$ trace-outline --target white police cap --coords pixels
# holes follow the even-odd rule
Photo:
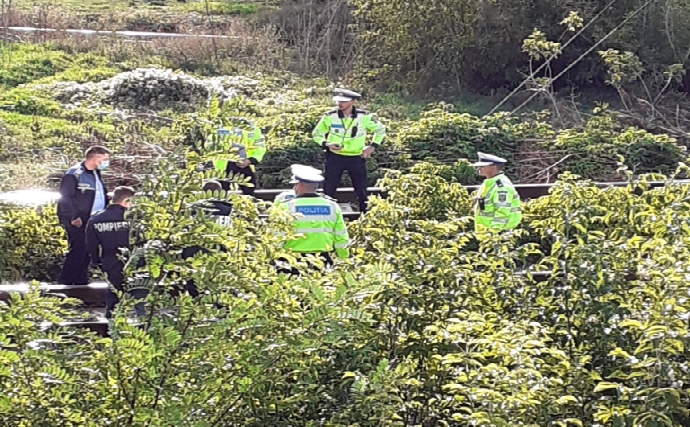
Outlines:
[[[362,95],[356,92],[347,89],[341,88],[336,88],[333,92],[334,96],[333,97],[333,102],[344,102],[353,101],[361,98]]]
[[[304,165],[297,164],[291,166],[292,178],[289,184],[304,183],[308,183],[317,184],[323,182],[324,178],[321,171],[313,167]]]
[[[478,161],[471,166],[478,167],[488,166],[495,165],[502,165],[508,162],[506,159],[494,155],[478,152]]]

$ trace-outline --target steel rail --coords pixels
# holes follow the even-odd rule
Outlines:
[[[557,183],[518,184],[514,186],[522,200],[534,199],[548,195]],[[354,188],[350,187],[337,188],[336,195],[337,202],[347,203],[356,202],[357,198]],[[276,196],[282,192],[287,191],[286,189],[257,189],[255,193],[256,198],[267,201],[273,201]],[[646,183],[652,188],[659,188],[671,184],[690,184],[690,180],[678,180],[674,181],[651,181]],[[631,183],[624,181],[618,182],[595,182],[594,184],[600,188],[607,188],[611,187],[618,188],[627,186]],[[379,187],[369,187],[367,190],[370,195],[377,195],[383,198],[387,198],[387,192],[383,189]],[[463,185],[463,188],[470,193],[478,189],[481,185]],[[415,190],[411,189],[411,192]]]
[[[84,303],[84,311],[88,310],[91,314],[100,313],[90,318],[82,320],[66,320],[55,324],[47,322],[42,322],[38,326],[42,329],[62,327],[67,328],[77,327],[90,330],[104,336],[108,336],[108,321],[104,316],[104,309],[103,304],[108,286],[107,282],[94,282],[88,285],[60,285],[44,283],[39,284],[39,291],[43,294],[53,296],[63,296],[71,298],[81,299]],[[23,295],[29,291],[29,283],[0,284],[0,301],[10,301],[12,295]],[[552,275],[550,271],[530,271],[529,275],[524,271],[516,271],[515,276],[527,278],[535,283],[548,281]]]
[[[39,288],[41,292],[50,295],[62,295],[68,297],[80,299],[88,306],[95,306],[102,305],[105,298],[105,293],[108,286],[106,282],[95,282],[88,285],[76,286],[49,284],[41,284]],[[516,184],[515,186],[522,199],[531,199],[546,196],[556,184]],[[86,328],[102,334],[107,334],[107,319],[98,316],[95,320],[69,321],[53,326],[78,327]],[[26,283],[15,283],[13,284],[0,284],[0,301],[8,301],[12,293],[22,294],[26,293],[30,286]],[[356,202],[356,195],[353,188],[339,188],[336,194],[337,200],[342,203]],[[255,195],[257,199],[270,201],[286,189],[258,189]],[[652,188],[658,188],[668,185],[685,185],[690,184],[690,180],[679,180],[677,181],[658,181],[645,183]],[[534,271],[530,274],[534,282],[542,282],[548,280],[551,276],[551,272],[538,272]],[[620,188],[631,184],[627,182],[594,183],[598,188]],[[21,192],[0,194],[0,201],[21,198]],[[379,187],[368,188],[370,194],[386,198],[388,194]],[[360,216],[360,212],[343,212],[343,216],[348,219],[354,219]],[[469,192],[476,190],[480,186],[463,186]],[[515,272],[520,276],[528,276],[527,271]],[[57,192],[52,193],[58,198]]]
[[[100,30],[78,29],[58,29],[30,27],[0,27],[0,30],[4,30],[14,33],[61,33],[74,35],[91,36],[118,36],[126,38],[139,38],[143,39],[164,38],[195,38],[218,39],[247,39],[252,37],[229,36],[225,35],[201,34],[173,33],[163,32],[132,31],[122,30]]]
[[[547,196],[558,183],[518,184],[513,184],[522,200],[527,200]],[[31,203],[26,199],[32,191],[40,193],[41,197],[49,201],[53,201],[59,199],[59,193],[55,191],[35,190],[19,190],[4,193],[0,193],[0,202],[12,203],[14,201],[20,204],[24,202]],[[335,199],[340,203],[353,203],[357,201],[357,197],[353,187],[342,187],[337,189]],[[254,197],[260,200],[272,202],[278,194],[290,190],[288,189],[256,189]],[[652,188],[658,188],[663,187],[669,184],[676,185],[690,184],[690,180],[677,180],[673,181],[650,181],[645,184]],[[596,182],[593,184],[600,188],[619,188],[628,186],[631,183],[624,181],[618,182]],[[368,187],[367,191],[369,195],[387,198],[388,195],[386,191],[380,187]],[[470,193],[477,190],[480,186],[478,185],[463,185],[463,188]],[[242,194],[239,192],[233,192],[237,194]]]

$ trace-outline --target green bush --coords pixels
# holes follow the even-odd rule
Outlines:
[[[419,120],[408,122],[401,127],[398,133],[398,142],[402,149],[410,154],[412,162],[425,161],[448,165],[455,163],[459,159],[475,159],[478,151],[486,152],[510,159],[514,157],[521,139],[528,137],[541,137],[550,135],[554,130],[544,124],[539,124],[533,129],[518,118],[508,118],[501,114],[482,119],[471,115],[452,112],[439,108],[424,112]],[[464,169],[460,169],[461,176],[456,177],[468,185],[477,182],[476,174]],[[515,173],[515,162],[509,162],[506,169],[507,174]]]
[[[29,44],[16,44],[4,42],[0,42],[0,85],[8,87],[15,87],[47,76],[51,76],[70,67],[71,62],[70,58],[64,52],[47,49],[45,46]]]
[[[569,171],[587,178],[597,178],[608,172],[609,174],[616,170],[620,156],[624,157],[627,168],[637,174],[655,172],[666,174],[675,169],[678,163],[684,159],[686,154],[684,148],[677,144],[676,140],[665,135],[654,135],[644,130],[632,127],[623,128],[615,122],[611,116],[603,115],[591,118],[582,131],[567,129],[559,132],[554,143],[548,146],[557,149],[564,149],[567,154],[574,157],[567,163]]]
[[[64,259],[67,243],[63,230],[57,222],[55,205],[51,204],[38,208],[22,208],[0,205],[0,242],[3,249],[0,258],[0,281],[38,280],[49,281],[57,277]]]
[[[441,162],[452,162],[460,158],[466,158],[490,146],[497,155],[509,156],[516,146],[515,135],[511,134],[508,129],[490,126],[480,118],[465,114],[452,113],[439,109],[434,109],[423,113],[420,119],[402,128],[399,133],[399,143],[410,151],[413,160],[425,160],[429,159]]]
[[[435,90],[445,96],[450,92],[461,93],[468,90],[483,93],[515,87],[523,81],[530,67],[530,59],[521,49],[523,41],[536,29],[544,33],[547,40],[568,41],[566,17],[575,11],[587,26],[582,34],[553,61],[554,68],[559,70],[571,64],[575,67],[559,84],[571,85],[577,90],[610,90],[605,84],[606,70],[603,62],[582,55],[607,35],[608,41],[603,45],[640,53],[643,68],[661,74],[671,65],[680,62],[674,46],[688,43],[690,32],[686,29],[672,33],[663,30],[685,21],[690,15],[690,6],[683,2],[672,6],[652,3],[643,8],[648,19],[633,20],[618,30],[607,34],[621,22],[620,17],[634,13],[641,6],[633,2],[610,3],[604,0],[572,3],[499,0],[488,3],[478,0],[353,0],[351,4],[354,21],[351,35],[359,49],[355,80],[380,88],[413,91],[421,95]]]
[[[256,4],[248,2],[228,2],[210,1],[205,3],[197,2],[191,2],[184,5],[184,9],[194,12],[205,14],[225,16],[244,15],[250,15],[256,13],[258,8]]]
[[[34,150],[44,150],[52,148],[59,148],[75,162],[83,156],[82,144],[87,145],[92,145],[96,143],[108,144],[108,136],[114,134],[115,127],[110,119],[97,120],[90,116],[91,120],[85,121],[73,118],[77,114],[65,113],[66,118],[40,117],[22,114],[16,111],[8,112],[0,112],[0,118],[8,136],[17,143],[24,153],[30,153]],[[134,132],[130,132],[129,138],[132,138]],[[22,153],[12,153],[16,155]]]
[[[667,174],[686,158],[685,149],[667,135],[655,135],[641,129],[621,126],[609,114],[601,114],[590,119],[583,130],[568,129],[559,131],[542,120],[506,116],[500,113],[490,117],[480,118],[465,114],[450,112],[445,109],[433,109],[422,114],[419,120],[407,122],[397,130],[398,145],[409,154],[412,162],[425,161],[441,165],[449,165],[459,159],[475,159],[478,151],[491,153],[508,159],[505,171],[515,182],[520,182],[518,156],[522,144],[530,144],[534,141],[541,141],[536,144],[547,153],[558,153],[557,158],[569,157],[560,170],[570,171],[588,179],[611,180],[617,169],[621,156],[627,168],[637,174],[652,173]],[[456,179],[465,184],[477,183],[477,178],[469,169],[462,167],[457,172]]]
[[[58,115],[62,107],[56,102],[45,97],[35,91],[18,88],[9,91],[0,97],[0,110],[4,110],[14,112],[22,115],[37,116],[46,116],[50,117]]]
[[[0,97],[3,145],[0,154],[7,159],[4,152],[11,149],[13,155],[33,156],[35,150],[56,149],[73,161],[77,161],[83,149],[96,143],[118,148],[127,147],[127,154],[138,155],[141,146],[171,149],[179,145],[198,146],[212,128],[209,124],[230,114],[247,116],[256,120],[265,133],[268,152],[257,169],[260,188],[280,188],[285,186],[290,163],[302,163],[323,168],[323,150],[312,140],[311,132],[324,113],[333,107],[325,104],[327,90],[324,82],[317,80],[317,87],[301,88],[304,83],[291,76],[269,77],[256,75],[258,83],[238,78],[238,89],[242,96],[218,106],[187,114],[177,111],[163,111],[164,118],[123,117],[121,112],[108,115],[89,107],[64,109],[38,87],[30,85],[8,91]],[[585,178],[608,180],[615,178],[619,157],[623,155],[627,168],[638,174],[652,172],[669,173],[687,154],[674,139],[620,124],[610,113],[600,111],[581,129],[556,129],[548,121],[548,115],[512,116],[502,113],[481,117],[455,111],[451,105],[429,104],[416,119],[398,120],[382,117],[387,127],[387,136],[383,144],[367,162],[371,187],[389,170],[409,171],[418,162],[429,162],[441,167],[436,172],[465,184],[476,184],[480,180],[462,159],[475,160],[477,151],[488,152],[508,158],[506,173],[515,182],[534,177],[531,161],[524,161],[525,153],[536,151],[538,155],[557,160],[570,156],[553,170],[553,177],[564,171],[571,171]],[[22,68],[15,68],[7,61],[0,66],[0,74],[14,75],[22,69],[23,81],[45,84],[57,80],[93,81],[112,76],[121,65],[111,64],[105,57],[94,53],[71,52],[71,63],[58,63],[50,73],[26,58],[58,58],[63,54],[52,45],[30,46],[7,47],[6,54],[21,59]],[[136,159],[125,173],[143,166]],[[352,185],[347,175],[341,185]],[[382,107],[383,115],[390,113]]]
[[[326,110],[322,108],[310,108],[304,111],[287,112],[274,117],[269,117],[260,121],[264,125],[267,148],[267,153],[262,163],[257,167],[260,188],[285,188],[290,177],[290,165],[299,163],[309,165],[323,169],[323,149],[311,138],[311,133]]]
[[[482,118],[435,108],[424,112],[418,120],[408,120],[401,123],[386,121],[388,134],[383,144],[367,162],[370,176],[369,185],[374,186],[388,170],[410,171],[418,162],[429,162],[439,166],[436,173],[464,184],[478,184],[480,179],[468,163],[476,160],[476,152],[482,151],[505,157],[508,161],[505,171],[514,182],[521,182],[522,168],[529,165],[522,162],[520,152],[525,147],[539,150],[558,159],[568,156],[554,175],[569,170],[587,179],[613,180],[622,155],[628,169],[638,174],[652,172],[667,173],[686,157],[686,152],[674,139],[664,135],[655,135],[640,129],[620,126],[608,115],[593,117],[582,130],[556,130],[543,120],[499,115]],[[150,143],[169,149],[179,144],[198,145],[212,128],[204,121],[214,121],[231,111],[225,108],[213,114],[206,112],[188,115],[180,115],[170,112],[175,124],[171,129],[166,123],[142,119],[119,121],[113,118],[103,118],[86,109],[61,111],[56,104],[28,91],[8,92],[4,99],[14,110],[10,112],[0,112],[10,140],[6,147],[22,147],[25,151],[48,148],[60,148],[76,161],[85,146],[98,142],[137,151],[136,146]],[[260,188],[285,188],[290,164],[300,163],[322,168],[324,163],[323,150],[312,140],[311,131],[328,107],[313,106],[300,111],[285,112],[274,116],[255,117],[266,135],[267,153],[257,169]],[[255,105],[246,105],[240,113],[250,116],[262,110]],[[350,179],[346,177],[341,185],[350,186]],[[45,116],[40,120],[28,114]]]
[[[174,156],[154,164],[155,178],[145,182],[132,214],[135,239],[143,245],[127,256],[130,285],[151,288],[146,315],[138,328],[123,318],[132,301],[117,311],[110,339],[99,338],[85,332],[64,333],[37,327],[43,321],[55,322],[77,314],[60,307],[58,301],[33,294],[0,306],[0,417],[13,425],[50,426],[68,419],[77,426],[95,419],[124,425],[367,426],[531,425],[536,426],[679,426],[689,424],[690,394],[683,383],[690,342],[688,327],[690,185],[649,189],[644,178],[626,188],[602,189],[567,173],[548,196],[524,203],[525,221],[516,231],[478,242],[472,230],[470,195],[459,184],[439,177],[437,164],[418,164],[412,174],[390,173],[381,182],[392,197],[372,200],[371,212],[349,226],[354,245],[352,258],[323,275],[294,260],[303,273],[299,278],[276,274],[274,260],[288,255],[277,246],[281,239],[291,237],[284,211],[271,210],[268,222],[257,217],[265,207],[233,194],[233,227],[218,227],[209,217],[191,217],[193,203],[211,195],[196,194],[205,176],[196,170],[201,158]],[[183,294],[174,301],[168,292],[193,277],[203,295],[195,301]],[[551,270],[551,278],[542,283],[517,270],[532,256],[539,256],[531,267]],[[181,248],[197,244],[211,248],[221,243],[228,248],[180,260]],[[134,259],[144,256],[147,266],[136,269]],[[167,315],[158,315],[161,308],[171,306]],[[534,242],[521,243],[527,234]]]

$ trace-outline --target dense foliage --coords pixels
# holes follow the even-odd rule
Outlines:
[[[635,127],[621,125],[604,109],[599,109],[582,130],[573,129],[559,130],[542,118],[516,117],[501,113],[481,118],[456,111],[450,105],[432,106],[417,118],[397,121],[382,118],[388,129],[388,135],[383,145],[368,162],[370,185],[375,185],[387,170],[408,171],[422,160],[442,166],[444,176],[451,176],[460,183],[469,184],[477,183],[477,177],[467,160],[476,157],[477,151],[494,153],[509,160],[508,170],[517,182],[534,180],[534,161],[528,158],[525,165],[521,160],[528,155],[543,157],[543,170],[555,164],[550,176],[556,176],[563,171],[573,171],[585,178],[610,180],[622,156],[626,166],[637,173],[660,172],[666,174],[686,158],[685,147],[666,135],[656,135]],[[327,106],[318,104],[299,111],[282,112],[277,115],[263,115],[253,107],[239,102],[232,107],[255,118],[266,132],[268,152],[263,162],[257,167],[260,188],[283,188],[289,173],[286,165],[299,163],[322,167],[323,151],[310,134]],[[230,112],[228,108],[212,109],[203,115],[182,124],[189,145],[199,146],[212,127],[200,123],[217,122]]]
[[[0,245],[3,249],[3,253],[0,257],[0,282],[6,281],[33,280],[51,280],[57,277],[63,260],[63,253],[67,250],[66,237],[62,228],[57,224],[56,206],[52,204],[38,208],[28,207],[21,208],[14,206],[0,204]]]
[[[47,185],[94,143],[105,144],[116,153],[105,178],[109,185],[134,183],[141,194],[132,210],[134,251],[126,254],[128,286],[149,288],[146,313],[135,326],[128,317],[133,302],[125,297],[106,339],[82,330],[55,327],[59,321],[83,316],[75,301],[41,296],[36,290],[0,305],[0,424],[23,427],[76,426],[425,426],[528,426],[689,427],[690,187],[682,184],[650,189],[646,180],[667,178],[642,173],[686,174],[682,112],[677,109],[671,126],[659,112],[659,94],[680,84],[688,58],[688,4],[676,1],[646,3],[645,10],[559,82],[601,89],[607,83],[617,91],[626,107],[639,103],[627,90],[631,82],[653,81],[646,88],[651,120],[632,120],[600,107],[568,129],[552,93],[558,86],[548,79],[600,39],[641,3],[630,0],[617,1],[529,85],[553,104],[553,112],[520,117],[499,113],[481,118],[444,103],[406,109],[375,95],[366,100],[389,129],[385,143],[368,162],[372,181],[387,190],[388,199],[373,198],[370,212],[349,225],[354,257],[321,274],[279,250],[279,240],[291,237],[286,213],[233,194],[232,227],[220,227],[197,209],[201,200],[221,195],[201,194],[204,138],[230,114],[256,119],[266,135],[268,153],[258,169],[260,187],[284,188],[291,162],[322,166],[321,150],[309,135],[322,113],[331,108],[327,82],[256,73],[266,67],[285,70],[278,43],[288,45],[303,70],[343,71],[355,65],[349,84],[375,83],[404,92],[471,88],[478,91],[515,85],[604,7],[608,2],[327,0],[287,0],[281,3],[280,19],[262,18],[269,26],[230,45],[220,41],[91,48],[74,42],[43,44],[0,43],[0,190]],[[140,67],[179,68],[198,74],[237,74],[237,58],[246,59],[256,81],[238,76],[237,96],[196,106],[121,109],[118,103],[94,102],[89,92],[106,80]],[[508,157],[512,181],[560,180],[549,196],[523,203],[524,222],[514,231],[480,241],[473,231],[470,194],[460,185],[479,182],[468,162],[480,150]],[[67,247],[51,204],[35,209],[0,206],[0,280],[54,279]],[[149,8],[130,15],[124,2],[115,0],[107,8],[124,11],[123,28],[187,31],[172,15],[153,15]],[[203,2],[209,16],[251,13],[257,6]],[[223,29],[231,23],[197,16],[184,24],[203,29]],[[602,190],[586,179],[629,178],[629,187]],[[302,276],[290,278],[276,271],[280,257],[299,267]],[[65,25],[100,25],[90,13],[65,17]],[[179,289],[192,278],[201,290],[201,298],[193,299]],[[182,250],[196,244],[213,250],[181,260]],[[201,3],[189,2],[175,10],[197,10]],[[102,22],[114,24],[119,12]]]
[[[690,31],[681,24],[690,14],[690,5],[681,1],[657,2],[617,1],[612,4],[607,0],[563,2],[498,0],[489,3],[478,0],[412,0],[352,0],[355,21],[355,39],[359,49],[359,74],[377,84],[422,91],[430,88],[464,90],[493,90],[503,87],[513,87],[524,79],[523,73],[529,69],[529,61],[520,50],[523,41],[537,28],[547,39],[565,42],[575,33],[566,34],[568,26],[561,20],[576,11],[583,21],[592,24],[553,62],[556,72],[562,70],[634,13],[632,17],[623,27],[616,30],[602,47],[628,51],[640,57],[641,64],[650,74],[661,73],[675,63],[687,68],[690,40]],[[573,85],[581,91],[590,88],[605,89],[606,69],[603,62],[594,55],[587,55],[557,86]]]
[[[207,44],[196,42],[172,49],[156,44],[155,48],[178,58],[180,68],[211,71],[232,62],[231,68],[243,65],[265,68],[279,67],[338,78],[348,78],[402,91],[456,93],[467,91],[486,93],[511,89],[523,80],[532,62],[521,51],[523,40],[536,30],[547,39],[562,45],[575,35],[562,20],[574,12],[587,27],[554,61],[553,69],[557,74],[611,32],[601,50],[612,49],[638,56],[648,84],[664,86],[664,74],[672,65],[686,71],[689,57],[690,31],[683,25],[690,15],[690,6],[683,0],[672,0],[663,2],[623,0],[574,1],[557,3],[540,0],[500,0],[489,2],[474,0],[413,0],[300,0],[223,2],[219,1],[125,0],[44,1],[39,3],[16,0],[5,4],[0,12],[9,26],[44,26],[48,28],[78,28],[178,32],[223,33],[240,37],[240,44],[228,48],[227,40]],[[607,89],[607,65],[594,51],[587,55],[556,84],[557,88],[572,87],[579,91]],[[690,74],[686,73],[683,90],[690,91]],[[538,76],[556,75],[544,72]]]
[[[0,178],[0,190],[50,184],[46,178],[58,178],[60,171],[79,159],[82,150],[93,144],[106,144],[116,153],[112,168],[106,175],[110,184],[138,184],[142,179],[135,174],[152,159],[182,144],[199,147],[207,135],[229,115],[241,115],[257,121],[266,135],[268,152],[258,170],[260,188],[279,188],[284,187],[290,163],[301,163],[323,167],[322,149],[311,139],[311,131],[322,114],[332,108],[328,99],[329,87],[323,80],[303,81],[293,75],[271,76],[260,75],[211,78],[198,80],[221,87],[231,99],[199,106],[189,113],[192,104],[172,109],[164,103],[156,103],[162,109],[154,114],[146,104],[126,111],[95,96],[110,81],[116,81],[130,93],[133,83],[143,84],[130,70],[140,67],[138,63],[115,63],[95,53],[65,52],[65,47],[53,44],[37,45],[6,45],[7,59],[0,68],[0,83],[6,90],[0,93]],[[598,107],[592,116],[578,126],[564,129],[556,126],[550,113],[522,116],[501,113],[480,117],[466,113],[464,108],[442,103],[429,105],[411,115],[403,114],[382,98],[371,96],[364,107],[376,112],[387,127],[388,133],[383,146],[368,161],[371,186],[388,170],[408,170],[419,161],[429,161],[445,168],[444,174],[466,184],[476,183],[474,172],[460,159],[473,159],[477,151],[491,152],[508,158],[513,180],[527,182],[551,180],[564,171],[572,171],[586,178],[611,180],[620,155],[625,158],[628,168],[638,173],[654,172],[667,173],[685,158],[684,139],[678,140],[620,120],[616,111]],[[168,87],[158,76],[152,89]],[[148,70],[148,74],[167,76],[164,71]]]
[[[155,165],[157,178],[146,182],[132,214],[137,225],[135,237],[142,245],[129,255],[130,286],[145,286],[152,290],[141,327],[128,324],[121,308],[107,340],[82,331],[38,328],[41,322],[74,316],[64,302],[32,294],[0,307],[0,418],[15,426],[81,425],[304,426],[517,426],[681,426],[690,424],[688,379],[688,282],[690,187],[679,184],[651,190],[643,177],[627,187],[603,189],[565,174],[550,195],[525,204],[525,222],[516,231],[479,242],[472,231],[469,194],[458,184],[439,176],[439,166],[419,163],[410,174],[392,173],[381,182],[391,197],[373,200],[371,212],[350,226],[355,256],[325,274],[302,268],[300,278],[276,274],[275,259],[287,255],[277,247],[280,232],[289,234],[284,213],[271,210],[268,222],[257,215],[268,208],[234,195],[233,227],[222,228],[205,216],[192,217],[192,205],[212,195],[197,194],[204,176],[196,170],[197,155],[170,158]],[[192,277],[205,295],[197,300],[168,293]],[[180,249],[195,244],[228,248],[181,261]],[[543,282],[523,270],[545,269],[553,274]],[[136,272],[134,259],[145,256],[146,266]]]

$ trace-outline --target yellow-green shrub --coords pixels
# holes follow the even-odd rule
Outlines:
[[[67,316],[54,299],[41,298],[35,293],[0,306],[0,418],[14,424],[51,425],[66,417],[82,425],[90,419],[137,419],[139,423],[248,426],[461,425],[544,426],[687,425],[690,394],[682,384],[690,351],[690,335],[687,322],[690,263],[690,185],[648,189],[642,181],[627,188],[604,189],[566,174],[548,196],[524,204],[525,219],[518,230],[478,241],[472,230],[470,194],[460,185],[440,177],[434,164],[418,164],[412,174],[391,173],[381,182],[391,196],[386,201],[374,197],[370,213],[350,226],[354,256],[323,275],[298,262],[302,275],[290,278],[275,271],[276,258],[290,256],[278,246],[288,229],[286,216],[273,212],[268,222],[257,217],[261,208],[234,194],[233,227],[218,227],[212,218],[191,215],[193,203],[212,195],[196,194],[205,176],[196,170],[198,155],[174,156],[156,164],[132,213],[138,243],[133,256],[144,256],[148,264],[137,271],[131,262],[126,270],[134,285],[151,288],[146,321],[135,327],[124,318],[131,301],[115,314],[112,339],[101,339],[83,332],[60,333],[37,327],[44,321],[56,322]],[[193,278],[203,295],[195,300],[184,294],[174,299],[166,292]],[[212,251],[182,261],[179,249],[196,244],[211,248],[222,243],[228,251]],[[520,271],[530,256],[538,256],[528,267],[550,269],[552,276],[541,282]],[[547,244],[521,243],[526,234],[537,243]],[[113,383],[124,391],[112,394]],[[166,316],[156,314],[171,305]]]
[[[609,115],[601,115],[590,118],[583,130],[567,129],[559,132],[553,143],[544,143],[545,148],[562,149],[571,156],[566,164],[569,171],[587,178],[595,178],[607,173],[612,174],[617,168],[620,156],[624,157],[627,168],[638,174],[655,172],[667,174],[673,171],[679,162],[683,160],[686,155],[686,150],[678,144],[675,139],[663,134],[656,135],[635,127],[624,127],[619,124]]]
[[[2,250],[0,254],[0,281],[39,280],[55,280],[63,261],[67,245],[64,231],[57,222],[56,207],[53,203],[38,208],[24,207],[0,206],[0,246]]]

